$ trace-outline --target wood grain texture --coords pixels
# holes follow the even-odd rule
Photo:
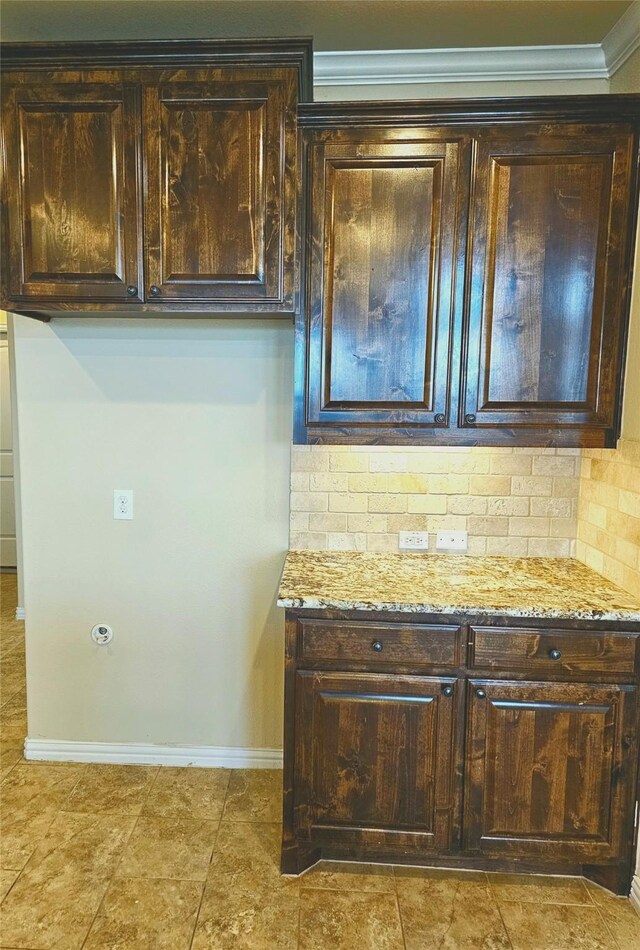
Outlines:
[[[512,683],[474,679],[469,681],[468,748],[465,801],[465,848],[488,854],[519,853],[595,863],[617,858],[627,847],[629,790],[635,780],[636,686],[600,686],[565,683]]]
[[[331,669],[334,664],[343,669],[418,669],[424,667],[440,669],[460,666],[462,649],[460,628],[456,626],[424,626],[372,623],[339,623],[329,620],[303,620],[300,624],[299,656],[306,667],[320,666]]]
[[[37,298],[83,305],[92,300],[125,302],[140,297],[140,263],[142,232],[137,182],[139,101],[136,91],[113,76],[111,84],[71,85],[66,84],[7,86],[3,110],[7,169],[9,238],[5,251],[10,296],[15,300]]]
[[[505,619],[412,615],[410,627],[404,615],[300,608],[286,610],[283,870],[296,874],[321,858],[499,870],[583,874],[619,893],[628,893],[632,873],[634,804],[637,789],[638,702],[637,646],[640,624],[570,620],[557,629],[532,617],[505,624]],[[396,648],[407,647],[407,655],[381,668],[378,653],[367,668],[366,657],[371,653],[372,634]],[[432,642],[444,633],[444,643],[428,666],[416,644]],[[545,651],[549,643],[559,644],[564,657],[552,662]],[[451,654],[451,637],[458,624],[460,654]],[[491,670],[491,679],[478,678],[478,663]],[[448,658],[457,666],[440,669]]]

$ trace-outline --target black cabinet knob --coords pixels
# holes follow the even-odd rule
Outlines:
[[[372,648],[375,652],[379,653],[383,651],[383,644],[380,640],[376,640],[371,643]]]
[[[451,697],[453,694],[454,690],[452,686],[448,685],[443,687],[442,691],[443,695],[447,697]]]
[[[447,421],[446,420],[445,414],[441,413],[437,413],[434,418],[435,423],[438,424],[443,424]]]
[[[476,691],[476,697],[480,699],[484,699],[486,696],[486,692],[483,688],[478,688]]]
[[[149,292],[151,296],[155,297],[159,296],[161,292],[159,287],[156,285],[151,285],[149,289]]]
[[[558,660],[560,659],[562,655],[561,651],[555,648],[549,650],[548,655],[552,660]]]
[[[475,424],[476,420],[476,418],[475,414],[466,414],[465,417],[465,423],[471,425]]]
[[[136,296],[137,294],[137,287],[133,285],[129,285],[128,287],[127,285],[127,294],[130,296]]]

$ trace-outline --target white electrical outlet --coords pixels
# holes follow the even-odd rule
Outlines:
[[[399,550],[427,550],[429,546],[429,537],[428,532],[414,531],[399,531]]]
[[[114,490],[114,494],[113,501],[114,505],[113,512],[113,518],[119,520],[133,520],[133,490]]]
[[[437,550],[445,551],[466,552],[468,545],[468,535],[467,531],[461,530],[457,531],[449,530],[437,531],[436,546]]]

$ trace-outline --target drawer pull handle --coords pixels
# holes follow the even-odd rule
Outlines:
[[[551,659],[554,660],[558,660],[560,659],[562,655],[561,651],[555,648],[551,649],[550,649],[548,654]]]
[[[443,687],[442,691],[444,696],[449,697],[453,696],[454,689],[452,686],[448,685]]]
[[[484,689],[480,688],[476,690],[476,697],[480,699],[484,699],[486,696],[486,692]]]
[[[464,420],[467,425],[474,425],[476,421],[476,415],[471,413],[470,414],[466,414]]]
[[[136,296],[137,294],[137,287],[133,285],[129,285],[128,287],[127,285],[127,294],[130,296]]]
[[[376,640],[371,643],[372,648],[375,652],[379,653],[383,651],[383,644],[380,640]]]
[[[447,421],[446,420],[445,414],[441,413],[437,413],[434,418],[435,423],[438,424],[443,424]]]
[[[160,296],[161,292],[159,287],[156,285],[151,285],[149,289],[149,292],[151,296],[156,297]]]

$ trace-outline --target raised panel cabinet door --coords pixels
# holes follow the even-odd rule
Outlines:
[[[455,779],[457,753],[456,720],[463,692],[455,679],[397,675],[297,672],[295,682],[296,735],[295,740],[295,832],[298,839],[317,843],[419,851],[449,849],[457,832],[459,807]]]
[[[216,70],[209,81],[164,82],[146,88],[144,101],[146,176],[145,200],[147,299],[197,301],[237,306],[263,305],[263,309],[293,310],[295,250],[295,118],[296,82],[292,71],[264,70],[265,78],[251,80],[242,74]]]
[[[318,429],[356,426],[362,431],[391,426],[447,428],[450,412],[450,371],[456,288],[461,286],[459,263],[466,211],[468,149],[453,134],[450,139],[423,130],[377,131],[364,129],[311,136],[309,154],[311,185],[310,236],[308,246],[307,379],[304,423]]]
[[[138,188],[140,125],[139,93],[136,87],[116,81],[109,83],[6,84],[3,107],[3,146],[5,155],[8,238],[5,256],[5,286],[11,303],[42,301],[55,303],[136,301],[141,299],[142,218]]]
[[[586,863],[622,857],[631,841],[636,773],[636,686],[528,682],[514,683],[477,679],[469,683],[464,845],[465,850],[493,856],[527,855]]]
[[[627,266],[634,210],[631,198],[634,135],[628,126],[567,124],[484,131],[479,132],[470,231],[473,241],[467,335],[466,389],[460,411],[461,427],[485,426],[614,427],[622,355],[627,293]]]

